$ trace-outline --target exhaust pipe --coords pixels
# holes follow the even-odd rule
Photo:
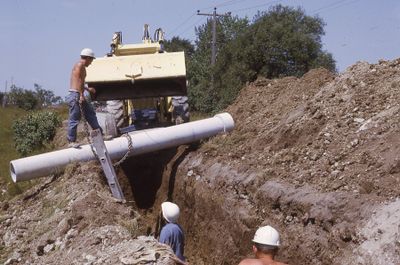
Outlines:
[[[229,113],[222,113],[207,119],[191,122],[169,127],[134,132],[128,133],[132,139],[133,149],[129,155],[134,156],[185,144],[193,142],[216,135],[220,133],[233,131],[234,123],[233,119]],[[82,145],[79,149],[73,148],[69,148],[14,160],[10,161],[10,171],[13,182],[25,181],[59,172],[65,168],[68,164],[75,162],[83,162],[96,159],[91,149],[90,145]],[[119,137],[109,141],[104,141],[111,159],[119,159],[123,157],[128,150],[128,139],[125,137]]]

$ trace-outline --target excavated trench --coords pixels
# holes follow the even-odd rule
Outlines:
[[[168,199],[177,203],[181,209],[180,222],[186,233],[186,254],[191,264],[238,264],[241,259],[251,256],[251,239],[258,226],[269,224],[280,230],[282,242],[278,260],[291,264],[400,264],[400,232],[398,224],[400,217],[400,169],[399,156],[400,110],[399,106],[400,84],[400,60],[372,65],[360,62],[338,76],[323,69],[314,70],[299,78],[292,77],[270,80],[261,78],[241,90],[238,100],[225,110],[232,115],[236,125],[234,131],[227,135],[220,135],[194,146],[184,146],[130,159],[119,173],[127,197],[141,210],[143,233],[156,233],[160,203]]]
[[[141,228],[143,233],[157,235],[159,227],[157,226],[160,221],[159,215],[160,213],[160,204],[165,201],[174,201],[175,181],[177,168],[189,151],[196,148],[196,144],[189,146],[184,146],[177,148],[172,148],[129,158],[123,163],[117,172],[120,183],[127,201],[132,201],[136,210],[139,210],[143,216],[140,228]]]
[[[151,234],[157,236],[160,223],[160,204],[167,200],[176,202],[181,208],[180,224],[184,227],[186,238],[186,256],[191,264],[231,264],[238,263],[242,257],[248,253],[248,249],[242,246],[243,232],[239,229],[230,231],[232,227],[242,226],[236,215],[235,207],[242,212],[239,205],[233,206],[223,200],[228,199],[227,194],[213,194],[214,190],[202,185],[201,181],[196,183],[196,176],[187,177],[185,174],[181,175],[181,165],[186,162],[191,153],[196,152],[197,144],[188,145],[130,158],[123,164],[118,174],[127,201],[134,201],[135,207],[142,215],[140,227],[142,233]],[[228,246],[235,251],[230,253],[224,248]],[[233,241],[233,235],[237,239]],[[226,207],[230,208],[229,213]],[[225,237],[229,240],[225,242]]]
[[[251,240],[255,230],[259,225],[271,224],[281,231],[282,247],[277,259],[290,264],[344,264],[342,260],[347,260],[348,264],[367,264],[363,253],[353,254],[360,250],[356,247],[366,238],[355,229],[361,222],[367,222],[368,217],[378,214],[370,206],[380,199],[373,195],[361,197],[355,194],[317,191],[310,186],[297,187],[288,183],[271,180],[255,173],[241,174],[221,163],[204,159],[204,154],[197,152],[197,146],[193,145],[170,149],[129,159],[123,164],[119,177],[128,201],[132,199],[142,215],[140,227],[143,234],[151,234],[157,236],[160,223],[160,203],[166,200],[173,201],[180,205],[181,211],[180,223],[184,229],[186,236],[186,256],[191,264],[238,264],[244,257],[251,257]],[[399,215],[398,211],[391,221],[395,224]],[[375,241],[375,247],[383,243]],[[383,221],[376,218],[376,223]],[[394,207],[400,206],[397,201]],[[382,211],[388,216],[388,212]]]
[[[119,176],[127,201],[133,200],[142,215],[141,233],[157,235],[159,226],[159,205],[167,199],[179,204],[182,212],[180,222],[186,232],[186,255],[192,264],[237,264],[243,258],[251,255],[251,238],[257,225],[268,223],[281,228],[278,221],[284,217],[286,223],[298,223],[292,230],[298,236],[291,236],[286,233],[282,234],[283,242],[289,241],[296,244],[285,245],[279,255],[280,259],[290,264],[301,263],[307,264],[313,255],[318,264],[332,264],[339,251],[340,245],[353,240],[351,235],[344,231],[337,243],[328,234],[335,222],[329,212],[331,207],[337,211],[349,201],[354,200],[344,195],[339,197],[313,193],[311,189],[297,189],[275,182],[266,183],[258,190],[253,190],[245,185],[253,185],[258,176],[254,175],[244,176],[218,163],[202,167],[202,155],[196,153],[196,145],[179,147],[131,158],[123,164]],[[307,217],[303,216],[311,207],[314,214]],[[307,229],[307,243],[300,243],[305,235],[304,229]],[[315,205],[317,201],[323,201],[324,205]]]

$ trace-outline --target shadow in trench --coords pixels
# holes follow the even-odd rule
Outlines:
[[[192,145],[183,146],[179,147],[175,156],[172,160],[173,162],[170,168],[168,187],[168,191],[167,198],[168,201],[173,201],[173,196],[175,184],[176,175],[178,167],[185,158],[190,152],[194,151],[198,148],[199,144],[198,142],[194,143],[190,144]]]
[[[188,154],[198,148],[198,143],[193,143],[195,144],[180,146],[178,147],[175,155],[168,164],[165,171],[168,183],[167,192],[167,201],[174,201],[173,196],[175,185],[176,175],[178,167]],[[158,238],[162,227],[164,226],[165,222],[164,218],[162,216],[161,212],[159,212],[156,219],[156,223],[154,233],[154,237]],[[161,201],[165,201],[162,198]]]
[[[121,166],[121,168],[128,179],[132,192],[133,197],[138,208],[141,209],[147,209],[152,207],[156,199],[157,192],[160,187],[162,182],[162,178],[165,167],[177,152],[177,148],[171,148],[169,149],[163,150],[151,153],[128,158]]]

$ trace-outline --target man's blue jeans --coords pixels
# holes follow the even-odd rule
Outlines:
[[[70,92],[66,98],[69,108],[69,116],[68,127],[67,138],[69,142],[75,142],[77,137],[77,129],[79,122],[81,118],[81,112],[79,104],[79,100],[80,96],[79,92]],[[97,119],[96,114],[91,104],[86,101],[82,101],[82,109],[84,113],[84,117],[89,124],[93,129],[99,129],[102,131]]]

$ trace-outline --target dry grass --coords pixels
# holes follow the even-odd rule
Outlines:
[[[136,218],[128,219],[129,220],[120,218],[117,221],[118,224],[124,227],[128,230],[132,237],[138,237],[136,236],[140,235],[140,230],[138,222],[138,217],[134,217]]]
[[[14,184],[11,179],[9,168],[9,163],[11,160],[19,158],[19,155],[15,149],[14,145],[13,136],[12,125],[14,121],[27,113],[27,112],[21,109],[12,107],[5,108],[0,108],[0,173],[0,187],[1,185],[0,198],[8,195],[4,192],[8,189],[12,194],[16,194],[20,192],[23,188],[18,185]]]
[[[212,117],[212,116],[213,115],[204,113],[198,112],[190,112],[190,121],[193,121],[200,120]]]

